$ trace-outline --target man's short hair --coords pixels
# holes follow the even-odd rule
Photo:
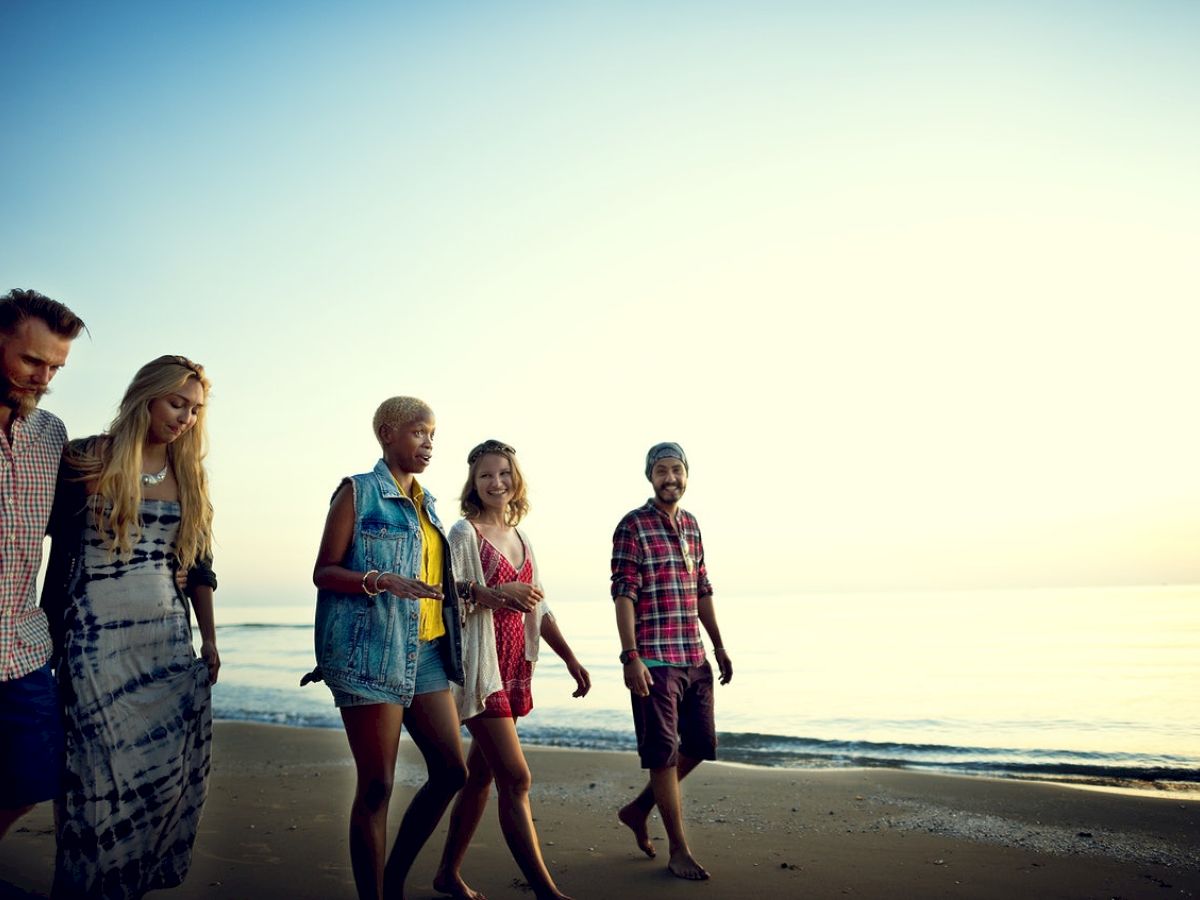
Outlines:
[[[11,336],[23,321],[32,318],[37,318],[44,322],[51,331],[65,338],[74,339],[85,327],[84,322],[65,305],[34,290],[24,289],[12,289],[0,299],[0,332]]]

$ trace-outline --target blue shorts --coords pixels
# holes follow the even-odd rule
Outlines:
[[[449,680],[446,672],[440,637],[431,641],[419,641],[414,696],[449,689]],[[339,690],[330,686],[336,708],[378,704],[380,700],[370,698]]]
[[[64,741],[57,687],[49,663],[21,678],[0,682],[0,809],[19,809],[60,795],[64,762]]]

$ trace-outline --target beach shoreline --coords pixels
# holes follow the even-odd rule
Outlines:
[[[694,852],[714,875],[707,884],[684,883],[665,874],[665,835],[656,817],[650,824],[659,859],[649,861],[636,850],[630,832],[616,821],[615,812],[645,781],[634,753],[527,747],[534,783],[531,799],[547,862],[563,890],[577,898],[640,897],[764,898],[782,896],[839,897],[1200,897],[1200,800],[1171,793],[1131,794],[1052,783],[883,768],[813,770],[717,764],[703,766],[684,783],[685,811]],[[339,730],[221,721],[215,725],[213,778],[190,877],[181,888],[151,895],[178,898],[354,898],[345,834],[355,774],[345,737]],[[0,899],[46,897],[53,869],[53,815],[44,803],[0,841]],[[466,879],[493,900],[530,897],[500,833],[492,805],[463,866]],[[400,813],[424,777],[419,755],[408,738],[402,740],[389,831],[394,834]],[[445,829],[445,821],[418,858],[408,889],[409,898],[438,897],[430,885]]]

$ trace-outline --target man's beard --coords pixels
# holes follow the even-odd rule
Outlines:
[[[678,485],[666,485],[656,490],[656,496],[659,501],[665,504],[676,503],[681,496],[683,492]],[[673,493],[678,490],[678,494]]]
[[[49,392],[47,388],[28,390],[17,390],[11,381],[5,376],[0,373],[0,396],[4,405],[13,410],[16,418],[24,418],[30,415],[36,408],[42,397]]]

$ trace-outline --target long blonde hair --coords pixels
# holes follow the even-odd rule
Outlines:
[[[150,427],[150,402],[177,391],[193,378],[201,385],[206,401],[210,386],[202,366],[182,356],[164,355],[143,366],[134,376],[106,433],[97,439],[71,442],[67,450],[67,458],[95,488],[92,501],[99,532],[104,536],[110,554],[127,559],[141,533],[140,506],[143,443]],[[174,550],[182,568],[191,568],[197,561],[211,557],[212,531],[212,510],[203,460],[207,452],[206,405],[201,405],[194,426],[167,446],[167,455],[178,485],[181,519]]]

